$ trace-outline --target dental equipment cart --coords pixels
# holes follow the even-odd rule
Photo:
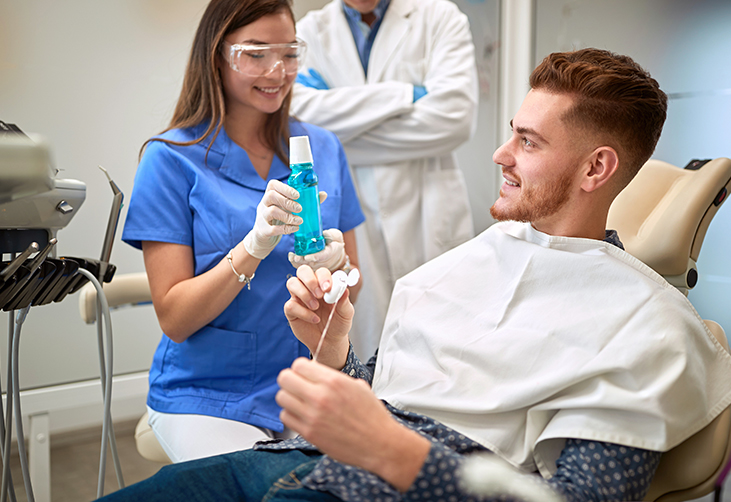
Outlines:
[[[98,311],[106,314],[106,362],[102,322],[97,323],[104,410],[98,493],[103,494],[103,487],[107,445],[111,446],[119,486],[124,485],[118,460],[110,410],[111,402],[112,364],[111,323],[100,283],[111,281],[116,267],[108,262],[122,204],[123,194],[101,166],[109,181],[113,194],[113,203],[100,258],[56,257],[57,231],[67,226],[86,199],[86,184],[80,181],[56,178],[57,171],[51,167],[49,148],[41,138],[27,136],[17,126],[0,121],[0,309],[8,313],[8,362],[5,374],[0,376],[0,389],[6,384],[5,406],[0,406],[0,451],[2,455],[2,473],[0,484],[0,502],[17,500],[10,470],[11,438],[14,418],[23,482],[28,501],[36,501],[32,481],[39,485],[38,502],[50,502],[49,440],[45,439],[45,452],[37,452],[41,456],[45,455],[46,468],[34,473],[29,469],[22,420],[18,360],[21,329],[30,308],[62,301],[90,281],[98,289]],[[31,441],[31,455],[35,454]]]

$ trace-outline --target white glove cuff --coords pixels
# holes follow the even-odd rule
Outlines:
[[[244,247],[249,255],[260,260],[264,260],[273,249],[274,249],[281,239],[281,235],[272,238],[270,246],[264,247],[257,243],[253,235],[253,230],[244,237],[243,241]]]
[[[349,258],[345,251],[344,247],[341,246],[341,250],[337,257],[333,256],[325,266],[332,272],[342,269],[346,262],[349,266]]]
[[[339,268],[339,270],[341,270],[347,274],[352,270],[352,269],[349,256],[345,253],[345,258],[343,263],[342,264]]]

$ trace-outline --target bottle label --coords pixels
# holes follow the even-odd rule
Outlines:
[[[322,233],[322,228],[317,177],[311,164],[292,165],[292,171],[287,184],[299,191],[300,197],[296,200],[302,207],[302,211],[296,214],[302,218],[303,222],[294,234],[295,240],[295,254],[302,256],[320,251],[326,246]]]

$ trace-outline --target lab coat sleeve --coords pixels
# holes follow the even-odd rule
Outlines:
[[[447,154],[469,139],[476,125],[476,110],[478,98],[477,76],[474,55],[474,47],[466,16],[460,13],[449,15],[440,12],[441,20],[432,19],[439,24],[432,36],[433,51],[429,60],[424,83],[428,93],[414,104],[414,109],[409,113],[400,115],[382,123],[344,145],[351,164],[384,164]]]
[[[311,47],[307,52],[305,66],[300,71],[306,74],[311,67],[320,73],[330,88],[326,90],[313,89],[298,83],[294,85],[290,113],[302,121],[315,124],[335,133],[343,144],[391,118],[413,110],[413,85],[407,82],[391,81],[362,85],[365,81],[360,62],[354,48],[351,61],[344,67],[334,61],[348,56],[339,37],[351,36],[346,24],[340,25],[332,20],[333,14],[328,12],[317,15],[309,14],[297,23],[297,35]],[[345,51],[333,55],[331,39],[337,39],[335,46]],[[330,5],[326,9],[341,9]]]
[[[390,119],[402,114],[409,113],[414,109],[413,98],[413,84],[392,81],[365,85],[341,87],[325,90],[313,89],[298,83],[294,84],[291,113],[300,120],[318,125],[335,133],[344,144]]]

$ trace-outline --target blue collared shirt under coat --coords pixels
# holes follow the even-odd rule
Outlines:
[[[385,12],[390,4],[390,0],[381,0],[372,12],[376,18],[372,26],[369,26],[362,21],[362,16],[360,12],[344,3],[343,7],[348,24],[353,35],[354,39],[365,75],[368,75],[368,64],[372,47],[376,36],[382,22]]]
[[[294,248],[294,235],[286,235],[257,269],[249,289],[245,287],[216,319],[179,344],[164,335],[154,355],[150,375],[150,389],[147,403],[152,409],[167,413],[194,413],[228,418],[275,430],[283,430],[274,396],[278,389],[275,377],[296,358],[310,353],[293,335],[282,308],[289,297],[285,283],[295,272],[286,255]],[[157,141],[149,143],[138,168],[123,235],[124,241],[139,249],[142,241],[169,242],[193,247],[194,271],[196,276],[213,268],[253,227],[258,204],[269,180],[276,179],[286,183],[291,169],[274,155],[267,181],[258,175],[244,150],[232,141],[223,128],[206,154],[211,138],[192,146],[176,146]],[[342,146],[334,134],[313,125],[290,121],[291,136],[309,135],[319,187],[329,195],[321,207],[323,229],[337,228],[345,233],[364,221]],[[162,134],[165,139],[189,141],[203,135],[205,124],[187,129],[175,129]]]

